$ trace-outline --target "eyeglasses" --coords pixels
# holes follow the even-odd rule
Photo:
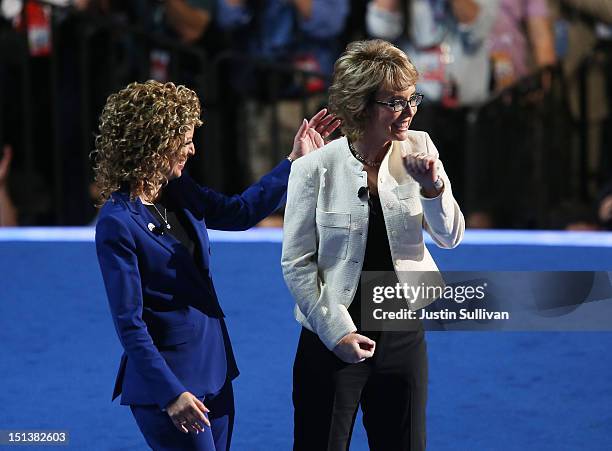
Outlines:
[[[409,106],[414,108],[418,106],[423,101],[424,95],[420,93],[414,93],[408,100],[402,99],[396,99],[389,101],[382,101],[376,100],[373,102],[380,104],[385,105],[391,108],[396,112],[401,112],[405,110]]]

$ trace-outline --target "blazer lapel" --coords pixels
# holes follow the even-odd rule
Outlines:
[[[195,244],[200,247],[200,252],[201,258],[200,262],[203,268],[209,272],[209,241],[204,218],[198,219],[189,208],[185,198],[190,194],[181,189],[181,184],[182,178],[174,180],[167,185],[166,191],[173,201],[175,205],[180,206],[195,232],[198,239]]]
[[[183,212],[191,224],[197,236],[198,240],[196,244],[200,247],[201,263],[202,267],[208,271],[209,271],[209,262],[210,264],[209,255],[209,241],[207,232],[205,226],[202,221],[198,221],[191,213],[188,208],[183,208]]]
[[[350,172],[356,175],[346,182],[353,184],[349,192],[355,193],[354,200],[355,204],[360,205],[365,201],[358,196],[362,188],[368,186],[367,173],[364,168],[364,165],[360,162],[352,155],[346,138],[340,138],[344,140],[342,144],[343,153],[340,164],[348,166]],[[369,212],[365,212],[365,215],[368,216]]]
[[[148,235],[169,252],[174,253],[173,247],[177,242],[169,233],[157,233],[150,229],[150,227],[164,227],[160,220],[154,217],[146,208],[138,198],[133,201],[127,201],[127,205],[132,217],[135,221],[145,232]]]
[[[199,308],[206,314],[213,317],[224,317],[225,315],[219,303],[215,289],[211,277],[209,265],[209,241],[206,227],[203,220],[197,220],[189,210],[188,208],[183,208],[183,212],[190,222],[198,238],[196,245],[200,246],[201,262],[200,260],[201,271],[205,272],[202,276],[208,295],[202,297],[202,302]],[[194,269],[196,265],[192,262]]]

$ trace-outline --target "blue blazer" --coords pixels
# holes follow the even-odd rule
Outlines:
[[[150,225],[161,226],[160,221],[150,213],[138,198],[131,201],[127,192],[114,192],[101,210],[96,228],[96,249],[114,324],[124,350],[114,390],[113,400],[121,393],[121,404],[140,405],[156,404],[162,409],[183,392],[188,391],[197,396],[217,393],[228,380],[239,375],[211,277],[209,256],[210,252],[207,228],[222,230],[246,230],[274,211],[284,199],[291,163],[286,160],[240,195],[226,196],[197,184],[186,174],[170,182],[163,191],[182,209],[195,230],[201,258],[198,262],[181,243],[169,234],[160,234],[150,230]]]

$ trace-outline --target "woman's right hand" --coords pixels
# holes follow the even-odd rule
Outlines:
[[[205,414],[210,410],[197,398],[192,394],[188,392],[183,392],[176,400],[169,404],[166,410],[176,428],[181,432],[186,433],[193,432],[198,433],[204,430],[203,423],[210,428],[210,423]]]
[[[372,357],[374,353],[376,342],[367,337],[354,332],[352,332],[344,336],[333,349],[334,354],[343,361],[347,363],[358,363],[363,361],[367,358]]]

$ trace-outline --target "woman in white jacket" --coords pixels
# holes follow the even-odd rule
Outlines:
[[[427,359],[423,328],[418,319],[407,320],[403,331],[363,331],[361,314],[362,300],[360,278],[362,271],[387,271],[398,282],[404,282],[409,271],[438,271],[423,241],[423,228],[427,230],[440,247],[453,248],[462,240],[464,228],[463,216],[452,194],[450,182],[438,157],[438,153],[427,133],[408,130],[422,97],[415,89],[418,73],[404,53],[384,40],[352,42],[336,63],[329,101],[330,107],[342,121],[344,137],[294,163],[290,176],[286,209],[282,261],[285,280],[296,302],[295,317],[303,326],[294,366],[294,450],[347,450],[357,409],[361,405],[370,448],[374,450],[425,450],[425,411],[427,392]],[[409,306],[413,311],[425,305],[418,302]]]

